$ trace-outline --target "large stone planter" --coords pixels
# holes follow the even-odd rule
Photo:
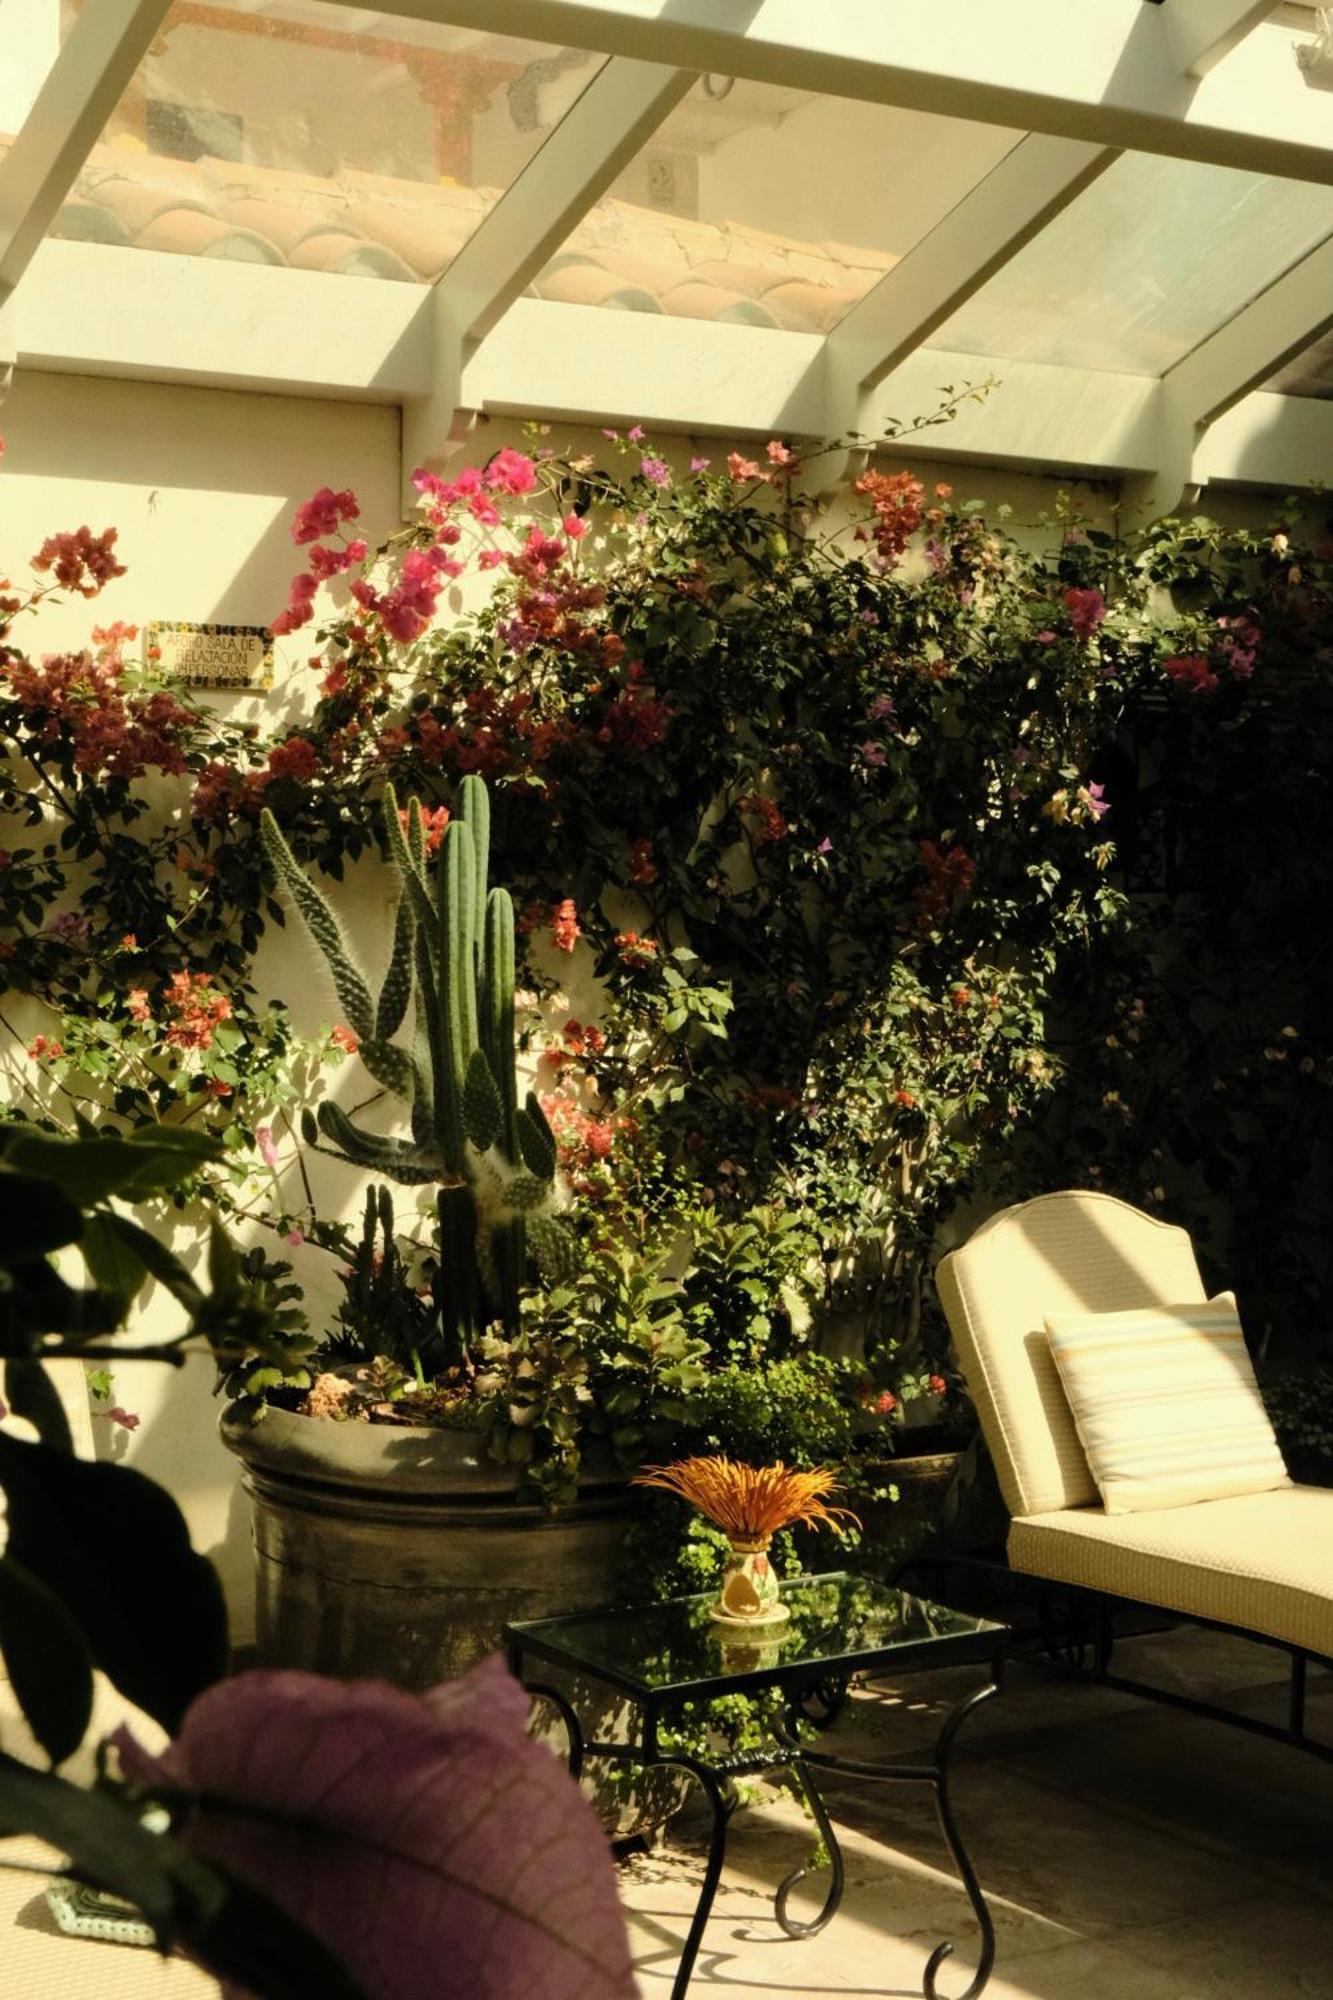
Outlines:
[[[614,1602],[625,1531],[636,1507],[622,1479],[590,1480],[571,1509],[554,1517],[516,1500],[518,1474],[485,1458],[476,1434],[313,1419],[272,1407],[256,1425],[222,1412],[221,1438],[243,1463],[243,1483],[253,1502],[256,1573],[256,1656],[260,1666],[304,1669],[341,1678],[377,1677],[419,1691],[457,1674],[498,1645],[504,1622]],[[629,1786],[606,1764],[591,1767],[584,1785],[610,1834],[621,1839],[659,1826],[679,1805],[683,1790],[675,1774],[658,1771]],[[608,1737],[622,1736],[628,1713],[618,1707],[595,1712],[580,1701],[584,1714]],[[544,1733],[563,1752],[564,1727],[556,1719]]]
[[[472,1433],[317,1420],[272,1407],[256,1425],[246,1425],[224,1410],[220,1426],[223,1440],[244,1464],[243,1482],[253,1501],[256,1566],[256,1650],[260,1665],[302,1668],[343,1678],[376,1676],[419,1690],[458,1673],[498,1645],[504,1621],[613,1601],[616,1567],[631,1506],[622,1480],[590,1484],[570,1510],[554,1517],[516,1500],[517,1474],[480,1456],[481,1440]]]

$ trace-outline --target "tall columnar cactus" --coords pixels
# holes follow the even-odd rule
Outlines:
[[[507,890],[487,887],[490,797],[479,777],[463,779],[436,861],[430,862],[421,802],[412,798],[403,821],[393,789],[386,786],[383,811],[389,858],[399,884],[391,957],[375,1000],[336,914],[296,861],[270,812],[262,815],[261,830],[268,857],[328,965],[345,1019],[358,1038],[360,1058],[374,1079],[410,1106],[410,1139],[390,1138],[361,1129],[336,1104],[321,1104],[316,1126],[340,1157],[390,1179],[439,1186],[440,1276],[437,1291],[446,1355],[457,1361],[491,1318],[517,1332],[520,1294],[529,1255],[551,1276],[567,1267],[572,1238],[560,1212],[566,1198],[550,1129],[533,1094],[519,1105],[514,1042],[514,910]],[[411,1048],[394,1041],[410,1010],[414,1021]]]

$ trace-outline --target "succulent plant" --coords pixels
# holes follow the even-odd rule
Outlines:
[[[430,858],[422,802],[414,797],[402,814],[392,787],[385,787],[383,813],[389,860],[398,881],[391,953],[376,999],[329,901],[304,873],[268,810],[260,826],[268,857],[327,964],[347,1023],[357,1037],[359,1058],[376,1082],[409,1105],[411,1138],[389,1137],[360,1128],[339,1106],[327,1102],[305,1124],[307,1140],[320,1133],[340,1158],[403,1184],[438,1184],[440,1269],[436,1292],[446,1359],[461,1361],[483,1328],[497,1317],[512,1334],[520,1327],[519,1301],[530,1255],[548,1278],[565,1274],[571,1262],[572,1241],[554,1137],[533,1094],[519,1104],[514,1039],[514,910],[507,890],[487,887],[490,801],[481,778],[464,778],[436,857]],[[410,1049],[394,1040],[411,1011],[413,1034]]]

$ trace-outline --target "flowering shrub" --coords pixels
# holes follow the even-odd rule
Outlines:
[[[302,567],[274,630],[312,630],[310,713],[271,742],[202,713],[126,661],[127,634],[102,634],[86,657],[32,663],[11,634],[52,584],[6,600],[0,716],[8,752],[0,804],[37,833],[0,852],[1,972],[50,1015],[14,1056],[33,1078],[96,1093],[128,1120],[187,1110],[228,1129],[233,1153],[268,1162],[299,1073],[355,1038],[304,1051],[246,983],[268,898],[255,825],[267,805],[300,858],[335,875],[370,842],[384,783],[427,800],[429,840],[442,834],[460,778],[479,771],[496,795],[494,871],[517,891],[532,1058],[584,1210],[589,1261],[624,1255],[645,1270],[674,1255],[712,1365],[758,1366],[867,1329],[871,1414],[939,1375],[926,1270],[931,1247],[965,1195],[1091,1179],[1201,1227],[1223,1192],[1237,1209],[1237,1271],[1267,1320],[1326,1299],[1308,1244],[1333,1206],[1317,1165],[1306,1178],[1300,1229],[1289,1214],[1294,1152],[1321,1161],[1330,1053],[1322,960],[1301,948],[1327,820],[1329,555],[1276,534],[1176,521],[1120,543],[1062,511],[1035,552],[946,487],[873,467],[854,479],[844,526],[802,502],[792,446],[676,469],[635,430],[611,437],[610,464],[507,449],[449,479],[419,474],[420,519],[375,552],[358,536],[356,495],[324,488],[296,514]],[[49,573],[71,590],[97,587],[114,544],[83,534],[51,545]],[[578,1287],[551,1314],[569,1340],[597,1348],[595,1296]],[[764,1246],[756,1266],[704,1271],[714,1227]],[[595,1018],[561,1019],[564,972],[601,988]],[[481,609],[458,615],[448,589],[469,568],[493,584]],[[169,832],[149,813],[143,780],[177,800]],[[315,1217],[278,1206],[280,1226],[329,1236]],[[554,1435],[524,1420],[539,1463]]]

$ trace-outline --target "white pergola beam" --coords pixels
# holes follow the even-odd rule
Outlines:
[[[169,10],[170,0],[96,0],[83,8],[59,51],[22,128],[0,164],[0,304],[14,290]]]
[[[0,377],[11,353],[26,368],[365,402],[406,403],[429,394],[433,365],[430,302],[405,284],[51,240],[38,253],[22,288],[0,313]],[[524,299],[517,302],[466,365],[461,383],[468,406],[491,415],[532,415],[575,424],[644,422],[650,430],[732,439],[824,437],[833,431],[819,336]],[[998,385],[980,406],[965,402],[955,420],[904,441],[903,455],[923,460],[970,461],[1028,471],[1128,478],[1151,472],[1160,450],[1161,383],[1153,379],[920,348],[899,365],[870,398],[875,429],[926,417],[939,405],[941,387],[998,378]],[[1333,459],[1333,404],[1261,391],[1246,395],[1209,429],[1196,453],[1196,478],[1290,490],[1326,479]],[[317,350],[308,341],[312,322],[323,328]]]
[[[1105,169],[1118,154],[1095,144],[1037,134],[1022,139],[844,318],[829,334],[829,360],[833,371],[861,392],[876,386]]]
[[[421,466],[437,468],[467,430],[460,381],[466,357],[490,332],[695,81],[695,73],[617,56],[604,65],[525,166],[435,286],[431,303],[434,367],[429,394],[405,403],[403,427],[403,505],[409,515],[417,498],[410,477]]]
[[[33,369],[365,402],[397,403],[429,393],[432,365],[432,331],[427,288],[381,280],[51,239],[39,248],[22,287],[0,313],[0,363],[7,335],[20,363]]]
[[[615,57],[595,76],[453,261],[436,286],[436,300],[448,322],[466,342],[485,336],[533,279],[694,83],[695,72]]]
[[[1164,0],[1164,19],[1182,71],[1203,77],[1275,11],[1276,0]]]
[[[1173,406],[1196,425],[1208,424],[1290,361],[1333,326],[1333,242],[1330,238],[1297,263],[1189,353],[1162,380]]]
[[[1333,184],[1333,140],[1327,95],[1308,86],[1293,57],[1300,35],[1279,26],[1262,27],[1200,77],[1184,74],[1166,8],[1129,0],[842,0],[822,8],[807,0],[382,0],[381,11],[639,57],[644,60],[1072,138]]]

